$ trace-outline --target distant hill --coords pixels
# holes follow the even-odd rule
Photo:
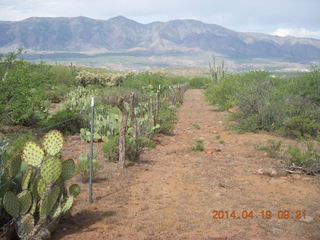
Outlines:
[[[32,51],[53,52],[67,52],[100,53],[113,52],[134,54],[143,53],[149,54],[156,53],[177,53],[192,54],[211,53],[216,55],[235,59],[240,58],[273,58],[288,61],[306,62],[320,59],[320,40],[314,39],[290,37],[280,37],[257,33],[241,33],[213,24],[208,24],[194,20],[176,20],[165,22],[155,22],[148,24],[141,24],[135,21],[120,16],[106,20],[97,20],[84,17],[67,18],[63,17],[55,18],[44,18],[32,17],[18,22],[0,21],[0,51],[4,52],[19,47]]]

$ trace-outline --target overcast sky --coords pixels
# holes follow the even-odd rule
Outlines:
[[[45,17],[57,17],[62,16],[66,17],[85,16],[98,19],[106,19],[120,15],[124,16],[142,23],[149,23],[155,21],[166,21],[174,19],[196,19],[208,23],[215,23],[234,30],[244,32],[260,32],[281,35],[291,35],[305,37],[313,37],[320,38],[320,0],[130,0],[21,0],[0,0],[0,20],[21,20],[32,16]]]

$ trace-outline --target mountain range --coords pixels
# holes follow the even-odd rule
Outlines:
[[[154,54],[199,54],[206,53],[233,59],[248,59],[257,58],[280,59],[284,61],[299,62],[305,62],[320,61],[320,40],[308,38],[281,37],[259,33],[244,33],[231,30],[215,24],[208,24],[195,20],[174,20],[166,22],[155,22],[147,24],[142,24],[124,17],[120,16],[105,20],[99,20],[83,17],[68,18],[64,17],[51,18],[43,17],[34,17],[19,21],[0,21],[0,51],[5,52],[20,47],[32,52],[112,53],[128,53],[133,54],[138,53]]]

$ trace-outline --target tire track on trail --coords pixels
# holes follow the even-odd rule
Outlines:
[[[160,143],[155,149],[151,149],[142,154],[140,163],[128,168],[119,174],[118,178],[95,184],[95,188],[99,193],[94,204],[84,211],[85,203],[84,195],[77,201],[70,220],[65,220],[65,230],[55,235],[55,239],[197,239],[206,240],[213,239],[271,239],[320,239],[320,225],[319,221],[320,205],[320,188],[318,176],[282,176],[272,177],[254,174],[257,169],[270,167],[274,162],[262,153],[254,149],[255,144],[264,144],[268,139],[276,137],[265,134],[248,133],[239,135],[226,128],[228,122],[225,118],[227,113],[217,111],[204,100],[202,90],[188,90],[185,95],[185,100],[178,112],[178,120],[173,136],[158,136]],[[239,216],[243,210],[259,213],[263,210],[269,210],[273,212],[273,218],[264,220],[261,215],[252,219],[212,219],[212,210],[235,211]],[[292,211],[306,210],[308,215],[313,217],[312,221],[308,223],[293,219],[278,219],[277,212],[284,209]],[[205,147],[205,151],[191,151],[190,148],[197,139],[203,140]],[[218,144],[217,135],[225,144]],[[285,143],[291,143],[289,139],[280,139]],[[192,124],[198,124],[201,129],[196,129]]]

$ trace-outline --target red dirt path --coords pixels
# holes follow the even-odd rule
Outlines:
[[[122,170],[116,168],[115,164],[108,163],[94,187],[94,204],[87,204],[87,186],[82,184],[82,192],[76,201],[70,217],[64,219],[52,239],[128,239],[132,240],[137,239],[153,240],[160,239],[196,239],[207,240],[228,239],[232,240],[261,239],[320,240],[320,176],[296,175],[279,176],[273,177],[255,174],[257,169],[274,166],[274,160],[270,159],[262,152],[255,149],[256,144],[265,144],[268,139],[276,139],[277,137],[265,134],[238,134],[228,130],[224,112],[219,112],[205,102],[201,90],[187,90],[184,103],[180,108],[178,115],[179,119],[173,136],[159,136],[160,143],[155,149],[147,150],[141,157],[141,162]],[[87,151],[88,145],[80,142],[78,137],[69,137],[63,156],[78,158],[79,154]],[[243,210],[255,212],[254,219],[212,219],[212,210],[235,211],[239,217]],[[310,223],[294,219],[279,219],[277,213],[281,210],[290,210],[294,215],[297,210],[305,210],[308,216],[312,215],[313,219]],[[189,149],[198,138],[204,141],[207,152],[196,152]],[[272,219],[262,219],[261,210],[270,210],[273,214]],[[221,136],[225,143],[218,145],[216,135]],[[293,140],[281,139],[285,145],[292,144]],[[195,123],[202,127],[198,130],[191,125]]]

